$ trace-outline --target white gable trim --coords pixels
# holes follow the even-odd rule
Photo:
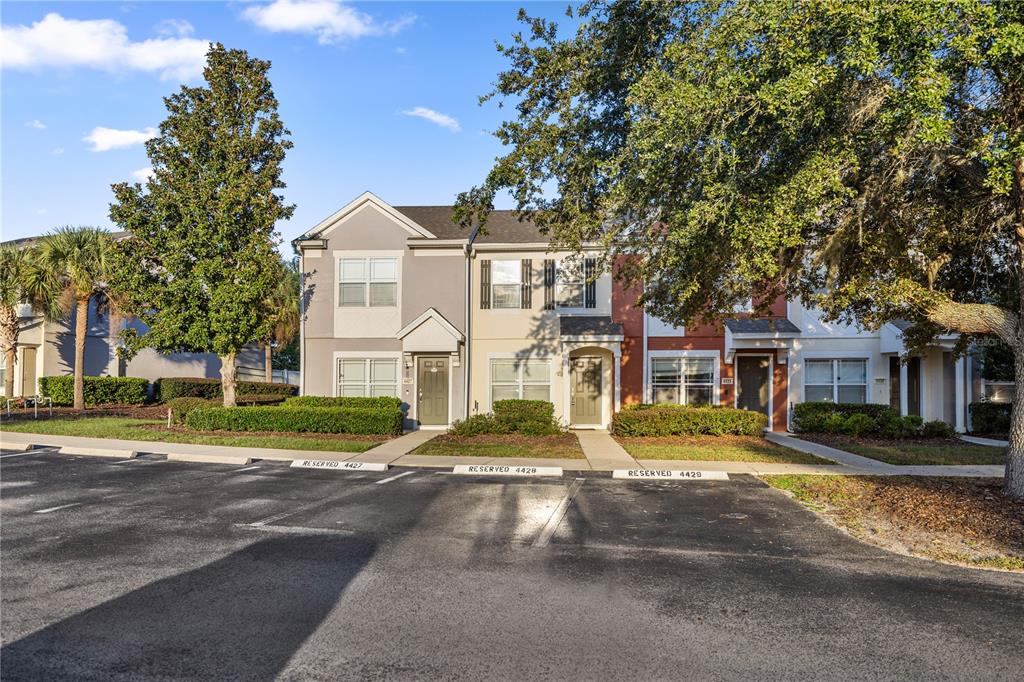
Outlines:
[[[435,308],[431,307],[407,325],[397,332],[396,337],[400,339],[405,337],[416,329],[429,319],[432,319],[438,323],[450,334],[458,341],[465,341],[465,336],[456,328],[440,313]]]
[[[343,224],[360,209],[366,206],[370,206],[391,219],[412,236],[433,239],[437,237],[401,213],[372,193],[367,191],[318,224],[299,239],[307,239],[314,236],[322,238]]]

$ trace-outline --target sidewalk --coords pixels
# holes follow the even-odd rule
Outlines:
[[[970,465],[900,466],[888,464],[779,433],[768,434],[768,439],[786,447],[836,461],[836,465],[818,465],[721,461],[659,460],[635,460],[605,431],[575,431],[586,459],[570,459],[430,456],[408,454],[418,446],[443,432],[421,430],[408,433],[363,453],[253,448],[61,436],[43,434],[0,432],[0,448],[21,450],[28,445],[124,450],[167,455],[188,455],[191,461],[215,461],[228,457],[283,461],[307,459],[385,463],[392,466],[446,468],[462,464],[501,464],[511,466],[559,466],[568,471],[610,471],[614,469],[659,469],[721,471],[740,474],[882,475],[975,477],[1003,477],[1005,469],[1002,465]]]

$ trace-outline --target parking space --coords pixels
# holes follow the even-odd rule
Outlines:
[[[1017,625],[1024,605],[1024,580],[1014,575],[961,569],[887,554],[844,536],[777,492],[744,475],[728,481],[621,481],[602,474],[513,479],[410,469],[360,473],[289,468],[286,463],[258,461],[246,466],[172,462],[145,454],[129,462],[41,452],[0,459],[0,539],[3,543],[1,676],[5,679],[162,679],[527,678],[590,679],[776,677],[909,677],[1009,679],[1020,669],[1024,634]]]

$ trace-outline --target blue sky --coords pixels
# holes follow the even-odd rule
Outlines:
[[[489,134],[512,109],[476,103],[507,64],[493,46],[521,28],[515,17],[522,3],[343,3],[332,0],[275,0],[271,2],[3,3],[2,138],[2,240],[41,234],[61,224],[86,224],[112,228],[108,215],[112,183],[141,177],[149,166],[142,142],[164,117],[162,98],[184,83],[199,83],[205,42],[217,41],[272,61],[271,78],[294,146],[285,160],[286,199],[298,205],[293,218],[278,227],[287,242],[367,189],[393,204],[451,204],[456,193],[480,182],[502,145]],[[527,4],[530,14],[564,19],[566,2]]]

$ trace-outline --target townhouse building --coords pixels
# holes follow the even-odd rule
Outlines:
[[[905,325],[897,321],[876,332],[825,322],[816,310],[782,297],[771,302],[767,316],[741,310],[715,324],[673,328],[636,306],[637,292],[623,287],[610,273],[598,270],[597,249],[579,254],[550,251],[547,239],[534,224],[516,219],[512,211],[494,211],[482,233],[453,224],[451,206],[391,206],[368,191],[294,241],[303,272],[302,393],[308,395],[396,395],[405,403],[408,428],[442,428],[469,415],[490,412],[495,401],[510,398],[543,399],[553,403],[556,417],[574,428],[607,428],[621,406],[640,402],[725,405],[765,412],[771,430],[788,430],[793,405],[805,401],[885,403],[904,413],[945,420],[961,431],[969,427],[968,403],[993,391],[982,382],[970,357],[953,358],[954,337],[939,338],[926,352],[901,363]]]

